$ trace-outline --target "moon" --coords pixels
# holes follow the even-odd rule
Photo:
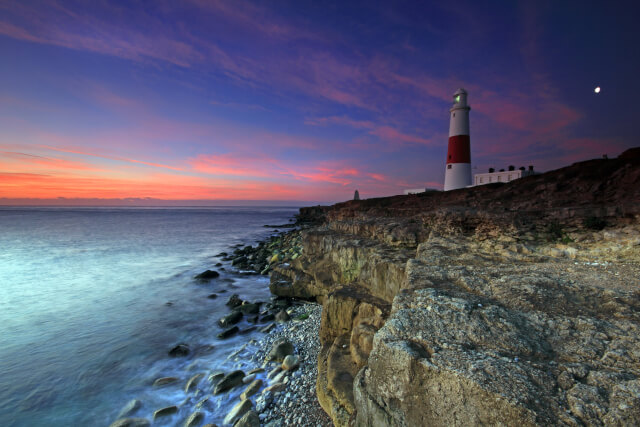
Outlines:
[[[598,85],[594,90],[594,92],[597,93],[595,94],[600,93],[601,89]]]

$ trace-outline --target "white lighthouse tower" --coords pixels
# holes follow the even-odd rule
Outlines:
[[[470,108],[467,103],[467,92],[461,88],[454,93],[454,103],[450,111],[450,123],[447,158],[445,174],[444,191],[452,190],[466,187],[472,185],[470,157],[470,147],[469,114]]]

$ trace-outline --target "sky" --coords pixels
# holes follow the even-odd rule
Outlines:
[[[0,204],[94,204],[214,203],[218,201],[294,201],[302,203],[329,203],[351,199],[356,188],[362,198],[401,194],[405,188],[443,188],[450,108],[456,88],[463,87],[469,92],[472,172],[486,172],[489,167],[530,166],[545,171],[606,154],[611,158],[638,144],[636,131],[640,33],[635,29],[639,9],[633,2],[577,1],[461,1],[451,2],[405,1],[250,1],[240,0],[60,1],[0,0]]]

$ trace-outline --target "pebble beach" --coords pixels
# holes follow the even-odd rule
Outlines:
[[[319,335],[322,307],[316,303],[272,296],[269,301],[244,301],[242,295],[221,292],[208,296],[225,301],[228,311],[220,313],[219,325],[224,329],[217,335],[218,346],[223,345],[233,336],[235,344],[229,345],[223,370],[209,368],[197,360],[184,368],[188,373],[184,387],[185,399],[167,407],[155,410],[151,416],[154,425],[184,425],[189,427],[236,426],[332,426],[331,419],[320,406],[316,394],[317,360],[320,349]],[[299,234],[296,229],[274,236],[253,246],[237,246],[218,255],[223,263],[216,263],[217,270],[223,271],[227,268],[241,275],[268,274],[271,262],[285,260],[300,253]],[[125,406],[110,427],[141,426],[151,425],[149,418],[139,418],[142,402],[133,400]],[[180,344],[169,351],[169,356],[189,358],[191,350],[188,344]],[[219,279],[219,272],[207,270],[195,277],[196,280],[212,283]],[[167,387],[175,383],[176,378],[168,377],[155,379],[154,387]],[[237,339],[246,335],[246,341]]]
[[[319,334],[321,311],[321,306],[314,303],[295,304],[290,310],[291,321],[280,324],[259,342],[259,348],[252,359],[256,365],[262,364],[276,341],[286,340],[292,343],[294,347],[294,354],[300,357],[300,365],[296,370],[286,374],[282,380],[285,387],[280,391],[273,393],[269,392],[263,393],[256,399],[256,405],[261,423],[270,426],[329,426],[333,425],[330,419],[320,406],[316,395],[317,357],[320,349]],[[264,368],[266,372],[278,372],[279,364],[275,362],[268,362]],[[269,386],[274,384],[273,379],[267,379]],[[307,316],[305,320],[295,320]]]

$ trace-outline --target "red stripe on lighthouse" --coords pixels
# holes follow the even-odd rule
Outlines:
[[[470,163],[470,139],[469,135],[458,135],[449,137],[448,147],[447,164],[454,163]]]

